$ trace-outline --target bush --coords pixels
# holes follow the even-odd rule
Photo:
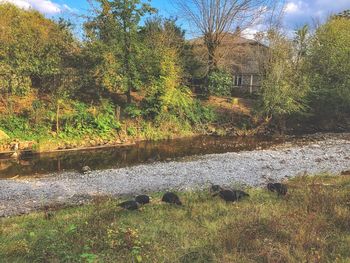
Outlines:
[[[134,104],[130,104],[130,105],[126,107],[124,111],[125,111],[125,113],[129,116],[127,117],[133,118],[137,118],[141,116],[142,114],[142,110],[138,108],[138,106]]]
[[[208,87],[209,95],[226,96],[230,96],[231,94],[231,90],[233,86],[233,81],[232,74],[222,70],[218,70],[211,73],[208,77]]]
[[[187,122],[194,125],[210,122],[215,119],[215,115],[212,109],[202,106],[200,102],[192,98],[190,90],[186,87],[182,86],[182,87],[170,89],[166,91],[159,86],[155,86],[153,89],[153,93],[146,97],[142,103],[143,107],[144,116],[147,118],[158,120],[165,118],[165,115],[170,115],[176,117],[181,122]]]
[[[4,116],[0,117],[0,130],[4,130],[11,138],[17,138],[27,140],[34,140],[38,138],[38,137],[42,137],[47,136],[50,129],[47,123],[34,124],[27,116],[21,116],[11,115],[9,116]]]
[[[318,29],[312,43],[309,58],[310,76],[312,91],[310,98],[314,113],[322,118],[328,117],[328,119],[339,119],[350,115],[350,55],[350,20],[345,18],[333,18]]]
[[[114,113],[114,108],[109,101],[102,101],[101,105],[97,107],[87,107],[87,105],[81,102],[73,102],[73,112],[69,112],[63,115],[60,120],[62,124],[63,129],[63,133],[77,136],[87,134],[94,134],[105,135],[115,130],[119,131],[121,127],[120,123],[116,120]]]

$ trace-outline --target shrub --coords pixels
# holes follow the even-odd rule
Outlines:
[[[147,118],[159,120],[165,118],[165,115],[170,115],[176,117],[181,122],[187,122],[194,125],[199,124],[210,122],[215,119],[215,115],[212,109],[202,106],[198,100],[192,98],[191,92],[188,88],[184,86],[167,90],[166,91],[158,85],[153,88],[153,93],[146,97],[142,103],[143,107],[144,116]]]
[[[142,114],[142,110],[140,109],[139,108],[136,104],[130,104],[130,105],[126,107],[124,111],[125,111],[125,113],[129,116],[127,117],[133,118],[137,118],[141,116]]]
[[[4,116],[0,117],[0,130],[4,130],[11,138],[18,138],[26,140],[34,140],[39,137],[48,136],[49,126],[47,123],[33,124],[27,116],[21,116],[11,115],[9,116]]]
[[[225,96],[230,96],[231,94],[231,90],[233,86],[233,81],[232,74],[222,70],[218,70],[213,72],[208,76],[208,90],[210,95]]]
[[[89,107],[85,104],[81,102],[74,102],[72,106],[73,110],[63,115],[60,120],[62,124],[63,129],[62,131],[67,135],[80,136],[86,134],[92,134],[105,135],[114,131],[119,131],[121,127],[120,123],[116,120],[113,105],[109,101],[105,100],[97,107]]]
[[[350,111],[350,55],[350,20],[346,18],[333,18],[318,29],[312,43],[309,58],[309,67],[312,92],[310,98],[314,113],[322,118],[328,117],[330,119],[334,118],[338,119],[349,115]]]

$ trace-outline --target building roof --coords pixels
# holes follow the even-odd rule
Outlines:
[[[216,56],[219,67],[224,68],[227,70],[234,72],[238,72],[242,74],[252,74],[259,73],[260,63],[265,53],[266,55],[267,46],[255,40],[250,39],[236,35],[238,34],[227,33],[222,40],[221,44],[216,51]],[[195,56],[205,63],[207,58],[207,55],[203,37],[192,39],[190,42],[194,47]]]
[[[335,16],[335,17],[346,18],[350,18],[350,10],[346,10],[336,15]]]
[[[262,43],[256,40],[243,37],[243,36],[232,33],[226,33],[223,38],[222,41],[222,45],[228,44],[237,45],[243,45],[247,44],[252,45],[256,45],[267,46]],[[204,37],[199,37],[197,38],[191,39],[190,42],[191,43],[195,45],[204,44]]]

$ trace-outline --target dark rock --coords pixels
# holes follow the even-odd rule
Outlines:
[[[118,206],[123,208],[127,210],[137,210],[139,207],[139,203],[133,200],[129,200],[131,201],[127,201],[123,202],[120,204]]]
[[[272,192],[276,192],[279,196],[282,195],[283,195],[283,196],[287,194],[288,189],[286,185],[285,184],[277,183],[270,183],[267,185],[267,189]]]
[[[166,192],[168,193],[165,193],[162,199],[162,201],[167,203],[179,205],[182,205],[182,203],[179,198],[176,194],[171,192]]]
[[[83,174],[86,174],[91,172],[92,171],[90,167],[88,166],[84,166],[81,171],[82,171]]]
[[[150,203],[150,197],[146,195],[139,195],[135,197],[135,201],[140,204],[143,205]]]

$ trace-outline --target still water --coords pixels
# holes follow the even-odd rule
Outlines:
[[[80,171],[83,166],[88,166],[94,170],[117,168],[158,161],[168,161],[190,156],[218,153],[235,152],[246,150],[263,149],[283,142],[282,139],[261,138],[251,137],[247,138],[202,136],[201,137],[187,138],[168,140],[153,142],[140,142],[134,145],[128,146],[104,148],[78,151],[49,153],[45,154],[33,154],[22,156],[18,160],[0,159],[0,178],[10,178],[16,176],[30,176],[58,172],[75,170]]]

